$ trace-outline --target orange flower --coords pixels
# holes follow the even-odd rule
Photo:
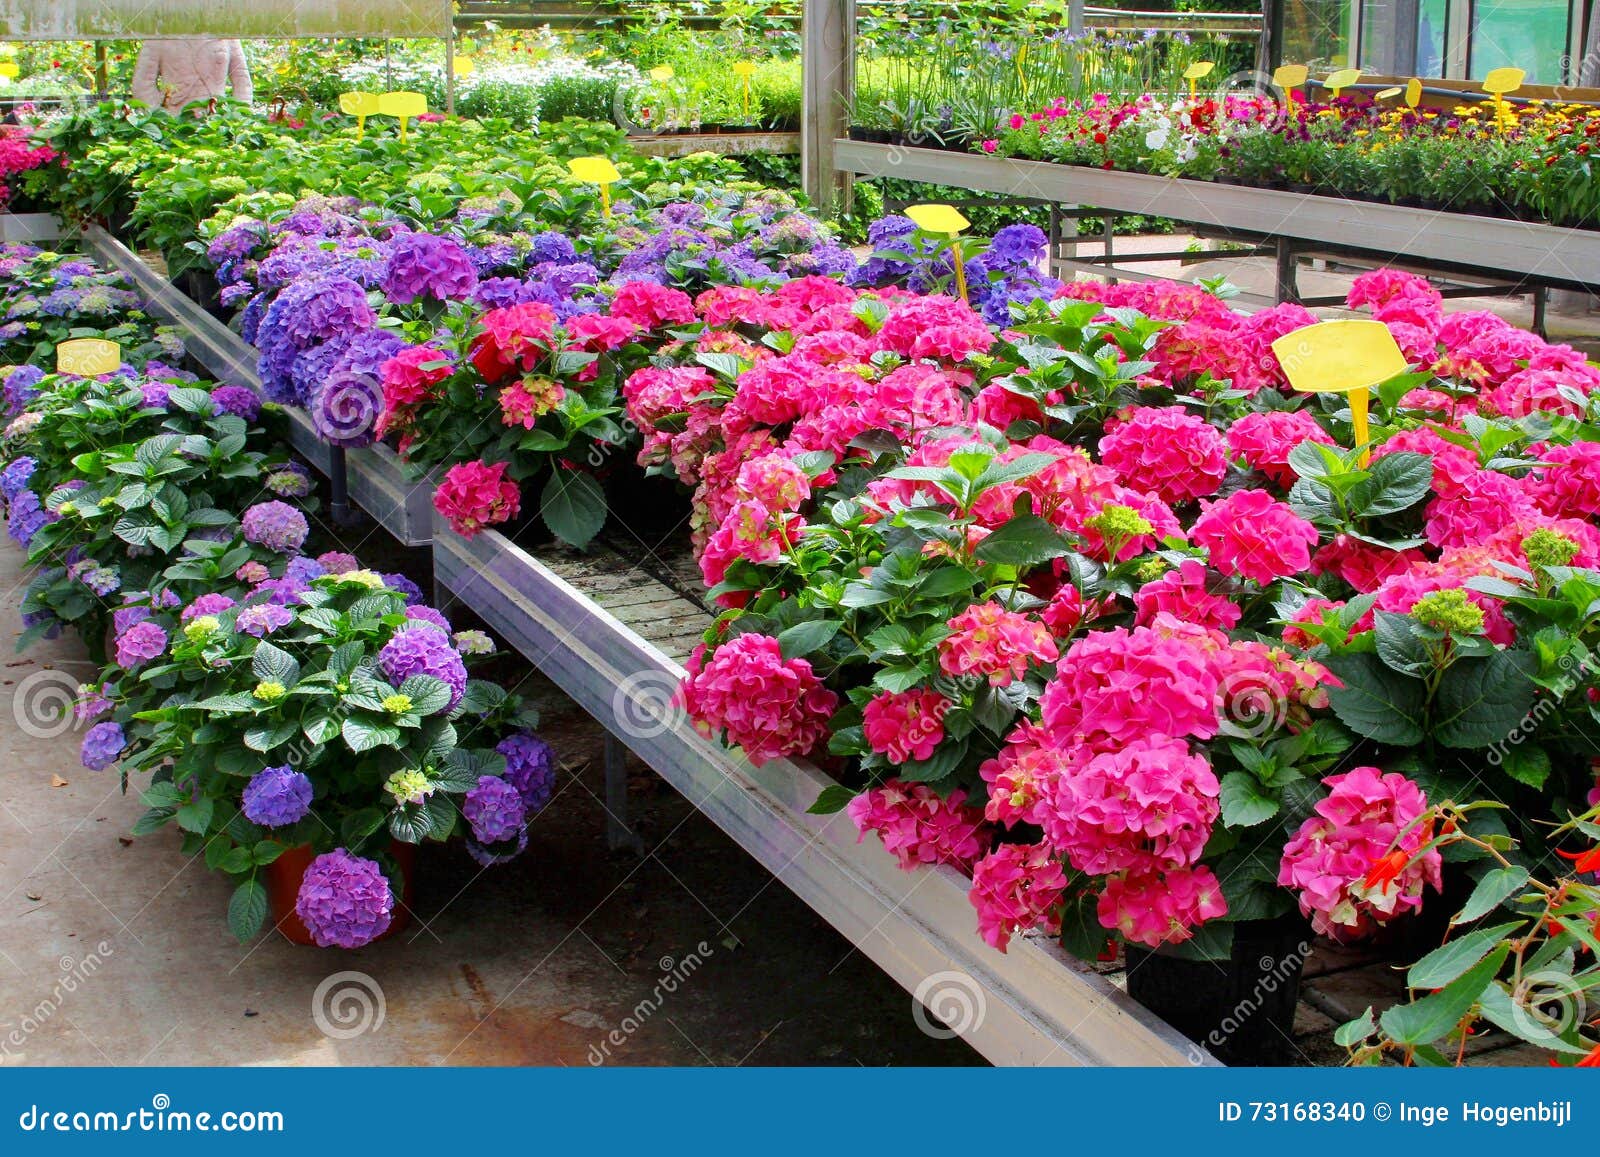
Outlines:
[[[1394,850],[1379,858],[1363,881],[1366,889],[1380,888],[1386,892],[1389,886],[1394,883],[1410,862],[1410,854],[1402,850]]]

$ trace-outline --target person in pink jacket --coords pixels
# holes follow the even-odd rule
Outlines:
[[[249,104],[253,97],[253,87],[248,64],[239,40],[211,39],[180,39],[144,41],[131,83],[132,96],[147,105],[175,112],[188,105],[223,99],[231,82],[233,99]]]

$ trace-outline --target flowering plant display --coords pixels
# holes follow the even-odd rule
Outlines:
[[[416,468],[443,470],[436,505],[463,534],[518,517],[521,484],[539,486],[538,516],[562,540],[583,546],[599,530],[606,508],[596,472],[632,433],[619,424],[618,383],[656,347],[673,341],[672,326],[692,316],[690,292],[729,282],[772,283],[817,271],[854,276],[856,259],[782,194],[734,188],[688,201],[626,203],[578,244],[555,230],[528,231],[535,221],[503,206],[468,206],[444,231],[419,233],[349,202],[307,201],[280,222],[243,222],[217,237],[209,248],[227,302],[244,302],[240,329],[259,346],[262,382],[273,400],[306,405],[325,437],[351,446],[386,435]]]
[[[273,561],[285,544],[253,535],[248,513],[242,526],[235,512],[287,470],[288,458],[249,448],[261,404],[251,391],[230,387],[205,388],[184,374],[151,364],[143,377],[111,376],[109,380],[49,376],[28,389],[37,393],[10,425],[4,439],[5,468],[0,488],[8,513],[8,532],[37,568],[22,605],[31,622],[22,643],[73,624],[95,655],[102,651],[106,626],[123,597],[166,587],[169,568],[181,561],[183,580],[207,590],[252,560],[258,565]],[[16,384],[32,367],[18,367],[7,380]],[[305,514],[290,510],[303,532]]]
[[[55,345],[72,338],[94,337],[117,342],[124,350],[124,360],[134,365],[157,358],[175,364],[183,358],[183,343],[171,327],[159,326],[141,309],[142,303],[123,274],[107,272],[81,256],[14,242],[0,244],[0,364],[30,364],[53,369]]]
[[[442,614],[416,605],[375,573],[355,568],[318,575],[285,600],[281,583],[266,579],[237,599],[152,615],[122,637],[128,647],[142,628],[152,644],[118,656],[131,664],[114,675],[119,687],[141,687],[135,696],[161,705],[117,712],[129,746],[120,759],[125,770],[151,773],[141,832],[176,822],[192,851],[205,850],[208,864],[233,876],[239,885],[229,910],[230,927],[242,941],[258,932],[268,904],[257,870],[297,844],[386,863],[390,840],[413,843],[465,834],[470,851],[486,860],[511,856],[527,845],[526,821],[549,794],[547,779],[516,778],[506,755],[492,749],[500,734],[536,721],[496,684],[470,679],[461,649]],[[309,875],[300,895],[331,885]],[[360,944],[334,937],[345,948]]]
[[[841,760],[848,785],[826,791],[817,810],[847,810],[906,865],[951,864],[971,874],[980,930],[995,946],[1040,929],[1093,958],[1108,936],[1190,955],[1226,955],[1231,924],[1297,911],[1330,937],[1357,939],[1434,903],[1446,869],[1480,876],[1493,866],[1466,845],[1445,855],[1418,830],[1434,808],[1499,800],[1512,808],[1473,816],[1481,840],[1518,839],[1526,857],[1550,856],[1549,822],[1592,805],[1590,608],[1597,593],[1595,507],[1580,497],[1596,371],[1575,354],[1483,314],[1448,314],[1422,279],[1385,270],[1359,278],[1349,300],[1390,326],[1415,368],[1378,388],[1367,463],[1342,399],[1295,399],[1270,344],[1313,320],[1295,305],[1238,315],[1198,287],[1075,285],[1020,307],[998,332],[961,302],[805,280],[728,303],[737,290],[704,293],[676,356],[633,373],[623,390],[646,443],[640,461],[694,487],[696,547],[711,596],[724,611],[689,664],[682,702],[697,723],[758,761],[817,753]]]
[[[1590,106],[1539,101],[1501,107],[1469,102],[1450,109],[1393,107],[1359,94],[1323,102],[1296,98],[1292,107],[1271,96],[1223,93],[1193,99],[1146,93],[1128,98],[1101,93],[1085,98],[1063,97],[1002,114],[995,130],[973,146],[985,153],[1195,179],[1294,188],[1351,198],[1427,206],[1500,216],[1524,216],[1557,224],[1595,228],[1600,212],[1591,169],[1600,123]]]
[[[554,762],[549,747],[528,731],[535,718],[499,686],[467,677],[467,659],[494,651],[482,632],[453,632],[444,615],[420,604],[421,591],[401,575],[375,574],[339,550],[311,557],[315,503],[309,471],[288,459],[261,427],[262,402],[250,389],[197,382],[192,375],[151,362],[99,378],[46,375],[30,364],[0,372],[11,418],[4,434],[0,484],[10,531],[40,568],[24,600],[24,643],[71,625],[105,664],[71,709],[85,729],[80,760],[91,771],[149,772],[140,833],[177,823],[188,851],[237,880],[228,922],[241,940],[259,931],[267,905],[261,870],[291,847],[319,852],[300,887],[296,910],[318,944],[357,947],[387,929],[399,893],[389,844],[464,836],[468,852],[486,865],[509,860],[527,846],[527,823],[554,793]]]

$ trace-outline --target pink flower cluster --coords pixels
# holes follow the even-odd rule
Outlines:
[[[863,838],[870,832],[878,835],[887,851],[894,855],[903,869],[942,863],[968,870],[989,843],[980,809],[967,805],[965,792],[958,790],[944,798],[924,784],[906,784],[892,780],[881,787],[858,794],[845,809]]]
[[[769,636],[747,632],[708,652],[702,644],[687,663],[688,676],[682,686],[682,702],[690,716],[710,733],[723,732],[727,742],[742,747],[753,765],[759,766],[772,759],[807,754],[828,736],[828,721],[838,706],[838,696],[824,687],[806,658],[784,659],[777,639]]]
[[[1222,435],[1204,421],[1180,409],[1143,407],[1132,410],[1111,427],[1100,443],[1101,461],[1115,472],[1122,483],[1152,492],[1174,506],[1216,493],[1227,470],[1226,448]]]
[[[507,476],[508,464],[503,462],[491,464],[480,461],[470,461],[451,466],[434,495],[434,508],[448,520],[453,530],[465,537],[472,537],[487,527],[508,521],[520,513],[520,487]]]
[[[1324,780],[1329,792],[1285,848],[1279,870],[1278,883],[1299,893],[1300,907],[1318,933],[1342,940],[1357,939],[1407,913],[1421,908],[1425,887],[1441,888],[1441,858],[1438,850],[1420,851],[1429,838],[1425,825],[1417,822],[1429,806],[1423,792],[1414,782],[1399,774],[1365,766]]]
[[[943,719],[952,704],[946,697],[929,688],[900,693],[884,692],[871,699],[863,710],[863,733],[872,750],[885,755],[896,765],[930,758],[944,738]]]
[[[1004,953],[1012,936],[1037,928],[1054,935],[1059,929],[1060,919],[1057,910],[1068,883],[1063,868],[1047,845],[1003,844],[974,864],[969,897],[978,914],[980,932],[987,943]]]
[[[950,633],[939,645],[939,662],[942,670],[952,676],[985,676],[991,686],[1004,687],[1025,676],[1031,663],[1052,663],[1059,657],[1056,644],[1043,624],[1017,612],[1007,611],[996,602],[973,605],[947,623]]]

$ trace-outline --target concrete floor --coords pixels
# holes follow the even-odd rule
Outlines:
[[[179,853],[176,835],[127,836],[143,806],[122,793],[116,771],[88,772],[78,764],[79,731],[24,726],[43,695],[93,675],[76,644],[58,640],[0,663],[0,1065],[189,1065],[981,1064],[964,1043],[929,1038],[912,1022],[912,999],[682,800],[640,768],[633,802],[650,856],[606,853],[598,799],[601,734],[584,716],[547,717],[545,730],[568,766],[558,795],[536,823],[528,851],[517,863],[482,873],[457,847],[423,849],[415,923],[401,935],[352,953],[294,946],[271,933],[240,947],[225,930],[228,881]],[[7,542],[0,550],[0,622],[14,636],[22,578],[20,553]]]

